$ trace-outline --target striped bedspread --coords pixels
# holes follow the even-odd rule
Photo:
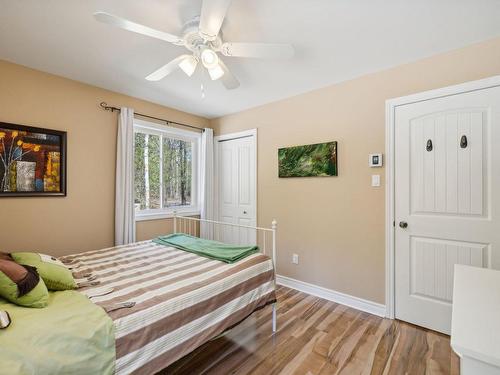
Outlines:
[[[154,374],[198,347],[241,321],[257,309],[275,301],[274,269],[270,258],[261,254],[254,254],[236,263],[228,264],[148,241],[99,250],[63,257],[62,260],[75,266],[74,273],[78,278],[91,273],[101,283],[97,286],[81,288],[82,292],[91,295],[109,292],[104,295],[92,297],[93,302],[105,308],[124,302],[135,302],[135,306],[108,312],[115,324],[116,348],[116,374]]]

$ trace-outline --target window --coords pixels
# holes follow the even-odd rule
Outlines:
[[[198,213],[198,161],[200,138],[200,134],[137,120],[134,125],[134,181],[136,217],[141,220],[166,217],[171,215],[173,211]]]

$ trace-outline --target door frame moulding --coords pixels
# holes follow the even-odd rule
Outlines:
[[[214,212],[215,220],[220,220],[219,215],[219,194],[220,190],[218,185],[219,183],[219,143],[226,141],[250,137],[254,137],[254,142],[255,164],[254,168],[255,180],[254,198],[255,206],[255,226],[258,226],[258,203],[257,199],[258,181],[258,155],[257,151],[258,137],[257,127],[252,129],[246,130],[238,132],[222,134],[220,135],[214,136],[214,189],[216,193],[214,198]]]
[[[396,232],[395,201],[395,165],[394,161],[395,139],[395,111],[397,107],[439,98],[462,94],[500,86],[500,76],[494,76],[492,77],[436,89],[401,97],[386,100],[385,150],[386,156],[386,178],[385,187],[386,193],[385,214],[385,226],[386,230],[385,241],[386,275],[385,292],[386,318],[395,319],[395,236]]]

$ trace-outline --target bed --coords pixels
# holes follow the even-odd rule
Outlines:
[[[239,323],[255,311],[269,304],[273,304],[273,330],[276,330],[274,257],[276,253],[275,242],[276,225],[271,229],[250,227],[191,218],[174,216],[174,231],[199,235],[200,223],[204,225],[228,225],[238,230],[252,230],[264,232],[262,252],[255,253],[235,263],[226,263],[150,241],[145,241],[63,257],[63,261],[70,266],[77,277],[92,275],[95,284],[79,289],[77,293],[86,295],[94,304],[106,310],[113,323],[115,350],[115,374],[154,374]],[[271,257],[265,254],[266,232],[273,243]]]

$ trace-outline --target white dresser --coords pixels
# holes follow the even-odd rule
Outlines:
[[[454,277],[453,304],[451,338],[451,345],[453,349],[460,357],[461,375],[500,375],[500,271],[455,264]]]

